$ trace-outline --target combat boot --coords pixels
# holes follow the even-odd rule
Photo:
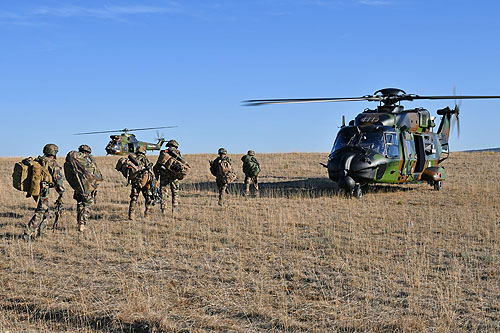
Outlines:
[[[174,214],[178,212],[178,206],[177,205],[173,205],[172,208],[172,214]]]
[[[144,212],[144,216],[145,218],[150,216],[151,214],[151,208],[148,206],[147,205]]]
[[[80,223],[79,225],[78,223],[78,232],[82,232],[86,230],[86,228],[85,224]]]

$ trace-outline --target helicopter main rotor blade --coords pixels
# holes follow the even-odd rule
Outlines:
[[[410,95],[405,95],[407,96],[402,96],[401,100],[407,100],[412,101],[410,100],[425,99],[433,100],[448,99],[460,100],[465,99],[489,99],[500,98],[500,96],[476,96],[472,95],[468,96],[455,96],[457,95],[449,96],[430,96]]]
[[[330,102],[353,101],[365,101],[363,100],[372,101],[379,101],[384,98],[377,96],[364,96],[362,97],[336,98],[315,98],[293,99],[278,99],[256,100],[249,100],[243,101],[244,105],[249,106],[254,106],[270,104],[285,104],[308,103],[313,103]]]
[[[171,128],[175,128],[179,126],[163,126],[161,127],[157,127],[145,128],[131,129],[127,129],[127,131],[136,131],[151,130],[158,129]]]
[[[164,126],[162,127],[155,127],[147,128],[131,129],[127,129],[127,128],[119,130],[103,131],[88,132],[80,133],[76,133],[73,135],[80,135],[99,134],[109,133],[126,132],[148,130],[158,129],[169,128],[174,128],[178,126]]]
[[[500,98],[500,96],[455,96],[457,95],[449,96],[423,96],[411,94],[406,94],[404,95],[385,96],[381,95],[371,95],[360,97],[336,98],[314,98],[292,99],[278,99],[256,100],[247,100],[242,102],[246,106],[255,106],[273,104],[285,104],[308,103],[334,102],[353,101],[377,101],[387,103],[394,103],[405,100],[409,101],[426,99],[431,100],[454,99],[454,100],[473,99],[487,99]]]

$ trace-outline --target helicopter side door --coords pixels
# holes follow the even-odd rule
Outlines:
[[[399,180],[403,182],[408,181],[412,181],[413,177],[412,173],[415,168],[416,160],[416,152],[413,134],[408,132],[401,133],[401,138],[403,153],[403,164],[400,173],[401,176]]]

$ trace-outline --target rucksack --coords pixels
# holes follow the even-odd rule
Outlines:
[[[129,176],[128,160],[126,157],[121,157],[117,162],[115,169],[121,173],[127,180]]]
[[[28,157],[19,162],[15,163],[12,176],[13,178],[13,187],[20,191],[26,192],[27,197],[40,195],[42,181],[45,182],[51,186],[53,181],[52,177],[46,166],[46,163],[40,158],[33,159],[32,157]]]
[[[67,154],[64,166],[64,171],[66,179],[75,192],[85,195],[89,195],[96,190],[99,184],[103,179],[102,175],[97,166],[93,158],[88,158],[86,154],[76,151],[71,151]]]
[[[257,175],[261,172],[259,164],[256,159],[253,156],[245,155],[241,159],[243,163],[243,171],[245,175],[252,176],[259,176]]]
[[[162,166],[160,169],[160,173],[171,179],[175,179],[180,180],[184,179],[189,173],[191,168],[187,162],[179,160],[175,158],[166,152],[165,151],[161,151],[157,164]]]
[[[228,159],[221,159],[218,164],[218,167],[217,176],[221,178],[226,182],[228,183],[232,182],[237,178],[236,174],[233,170],[233,169],[232,165]]]

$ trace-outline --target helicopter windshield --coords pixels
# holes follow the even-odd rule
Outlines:
[[[345,127],[339,131],[333,147],[332,152],[337,150],[346,146],[358,146],[374,150],[378,153],[385,155],[385,143],[383,133],[383,131],[359,131],[357,127]]]

